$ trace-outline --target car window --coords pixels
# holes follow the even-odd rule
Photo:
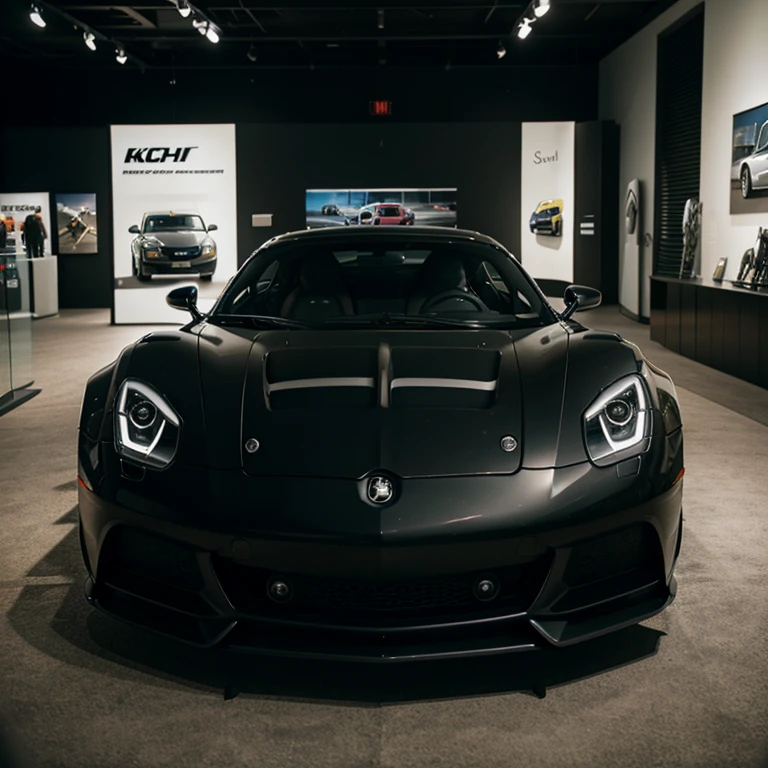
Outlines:
[[[192,231],[206,231],[201,217],[196,215],[153,215],[145,218],[144,225],[144,232],[177,231],[181,230]]]
[[[760,151],[764,149],[768,146],[768,123],[764,123],[760,131],[757,142],[755,151]]]
[[[490,327],[535,326],[553,322],[553,313],[519,265],[501,249],[483,243],[443,240],[435,242],[413,241],[404,238],[342,238],[336,244],[332,238],[270,244],[256,253],[232,281],[216,305],[212,316],[273,318],[327,328],[383,323],[394,327],[412,327],[422,322],[428,327],[466,327],[466,323]]]

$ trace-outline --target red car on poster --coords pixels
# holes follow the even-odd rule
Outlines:
[[[414,219],[413,213],[405,209],[402,205],[394,203],[378,203],[365,206],[358,211],[357,223],[363,225],[373,224],[374,225],[413,225]]]

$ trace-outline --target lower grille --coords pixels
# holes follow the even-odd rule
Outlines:
[[[128,594],[158,603],[189,614],[205,616],[212,615],[213,610],[201,596],[204,584],[202,575],[194,551],[172,541],[142,532],[127,526],[118,526],[110,531],[101,552],[97,573],[98,582]]]
[[[326,621],[330,619],[409,619],[462,614],[480,611],[487,613],[514,613],[524,611],[531,603],[544,581],[551,561],[548,557],[528,564],[495,569],[494,571],[438,576],[415,579],[378,580],[372,579],[342,579],[291,573],[276,573],[263,569],[241,565],[225,558],[213,558],[213,565],[225,592],[238,610],[250,615]],[[292,598],[284,603],[276,603],[267,596],[267,588],[272,578],[284,579],[292,589]],[[474,589],[478,580],[491,576],[500,586],[494,600],[482,601],[475,597]]]
[[[172,260],[187,260],[199,257],[202,251],[201,247],[197,246],[198,247],[182,248],[163,247],[161,250],[162,255]]]

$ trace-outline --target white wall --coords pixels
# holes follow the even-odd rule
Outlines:
[[[719,258],[728,256],[727,278],[735,274],[743,252],[754,244],[758,226],[768,225],[768,217],[765,213],[730,215],[730,177],[733,118],[734,114],[768,102],[768,47],[768,0],[707,0],[705,14],[702,128],[701,199],[704,203],[702,239],[702,274],[710,277]]]
[[[728,256],[729,276],[744,251],[754,243],[757,227],[768,222],[765,214],[730,215],[730,176],[733,115],[768,102],[767,49],[768,0],[706,0],[704,49],[700,199],[703,203],[701,275],[710,276],[719,258]],[[644,231],[652,231],[653,221],[657,34],[698,4],[699,0],[680,0],[673,7],[600,63],[600,118],[617,120],[621,127],[621,188],[636,177],[644,182]]]
[[[547,279],[573,282],[573,253],[575,204],[574,181],[575,123],[571,122],[522,123],[521,160],[521,262],[534,280]],[[564,203],[561,236],[555,237],[532,233],[529,224],[529,218],[541,201],[561,198]]]
[[[698,4],[701,0],[679,0],[676,4],[607,57],[601,61],[599,73],[599,119],[613,119],[619,124],[621,149],[620,164],[620,188],[623,194],[630,181],[637,179],[641,181],[642,205],[640,256],[649,275],[652,255],[651,248],[645,248],[642,244],[644,233],[653,234],[654,207],[657,35]],[[624,249],[625,239],[624,201],[622,196],[618,219],[620,249]],[[649,285],[643,286],[640,314],[649,317]],[[726,151],[730,157],[730,139]]]

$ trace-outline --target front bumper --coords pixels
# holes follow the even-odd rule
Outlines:
[[[168,258],[148,259],[142,257],[141,264],[141,271],[145,276],[154,275],[187,274],[212,275],[215,271],[217,263],[217,256],[203,256],[192,259],[188,262],[180,261],[174,261]],[[178,265],[189,263],[189,266],[180,266]]]
[[[312,479],[246,478],[241,472],[210,472],[207,481],[190,468],[199,486],[234,485],[240,508],[225,500],[216,510],[170,508],[148,487],[152,501],[124,488],[110,501],[80,486],[81,542],[90,573],[85,592],[92,605],[122,620],[198,646],[221,646],[273,655],[383,662],[493,654],[580,642],[641,621],[663,610],[675,597],[673,569],[681,538],[681,481],[649,498],[644,477],[618,478],[615,471],[584,465],[556,470],[521,470],[513,476],[403,480],[402,499],[450,498],[459,515],[428,511],[416,521],[406,506],[394,505],[370,522],[371,506],[355,509],[356,520],[368,513],[369,528],[352,532],[341,501],[346,480],[326,481],[322,496],[326,511],[337,502],[343,525],[307,526],[305,510],[295,515],[296,531],[290,528],[290,515],[282,511],[283,532],[270,531],[270,517],[254,508],[243,487],[255,487],[253,499],[307,499]],[[275,576],[290,583],[295,599],[278,604],[267,597],[267,585]],[[485,603],[474,598],[473,585],[489,575],[501,585],[498,597]],[[489,499],[505,484],[519,511],[497,516]],[[604,491],[588,503],[582,493],[599,481]]]

